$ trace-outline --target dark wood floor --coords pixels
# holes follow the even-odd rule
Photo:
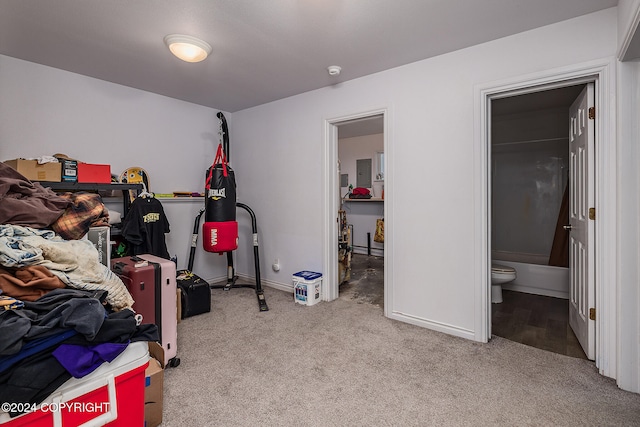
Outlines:
[[[492,334],[498,336],[530,346],[573,357],[587,359],[575,335],[569,325],[568,300],[513,291],[503,290],[503,303],[497,304],[492,304]],[[383,308],[384,302],[384,257],[369,256],[353,253],[351,279],[340,286],[340,297],[349,299],[359,303],[373,304]]]
[[[339,289],[340,297],[347,298],[358,303],[369,303],[384,308],[384,257],[374,256],[369,256],[361,254],[352,254],[351,271],[350,280],[345,283],[341,284]]]
[[[573,357],[586,359],[587,358],[569,324],[569,311],[568,300],[513,291],[503,290],[503,303],[497,304],[492,304],[492,334],[498,336],[530,346]]]

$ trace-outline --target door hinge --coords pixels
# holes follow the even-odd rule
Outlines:
[[[588,215],[589,219],[591,220],[595,220],[596,218],[596,213],[595,208],[591,207],[593,208],[589,208]]]
[[[588,110],[588,118],[592,120],[596,119],[595,118],[595,107],[590,107]]]
[[[589,319],[595,321],[596,319],[596,308],[590,308],[589,311]]]

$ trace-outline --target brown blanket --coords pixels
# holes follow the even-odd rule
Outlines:
[[[71,203],[68,199],[61,198],[53,191],[29,180],[8,165],[0,162],[0,224],[6,224],[26,226],[34,228],[47,228],[62,215],[65,210]]]
[[[5,269],[0,266],[0,288],[3,294],[25,301],[34,301],[53,289],[62,288],[66,287],[62,280],[49,271],[49,269],[43,266],[28,266],[19,268],[9,268]]]

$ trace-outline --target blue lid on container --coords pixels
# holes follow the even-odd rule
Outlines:
[[[294,274],[292,275],[295,276],[300,277],[304,279],[305,280],[313,280],[323,276],[321,275],[323,274],[319,273],[310,271],[301,271]]]

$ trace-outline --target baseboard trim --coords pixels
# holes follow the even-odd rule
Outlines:
[[[365,248],[353,247],[353,253],[355,254],[364,255],[368,255],[366,246]],[[371,255],[374,256],[384,256],[384,251],[383,249],[375,248],[371,248]]]
[[[444,323],[409,315],[398,311],[392,311],[388,317],[392,319],[400,321],[440,332],[474,341],[477,341],[474,331],[456,326]]]
[[[548,289],[523,285],[512,284],[508,284],[502,285],[503,290],[508,290],[538,295],[545,296],[553,297],[563,299],[569,299],[569,293],[567,292]]]
[[[287,284],[269,280],[261,279],[261,284],[264,288],[265,286],[294,294],[293,283]],[[255,276],[237,273],[238,279],[241,279],[248,284],[255,284]],[[209,284],[218,284],[227,281],[226,275],[221,277],[206,279]]]

